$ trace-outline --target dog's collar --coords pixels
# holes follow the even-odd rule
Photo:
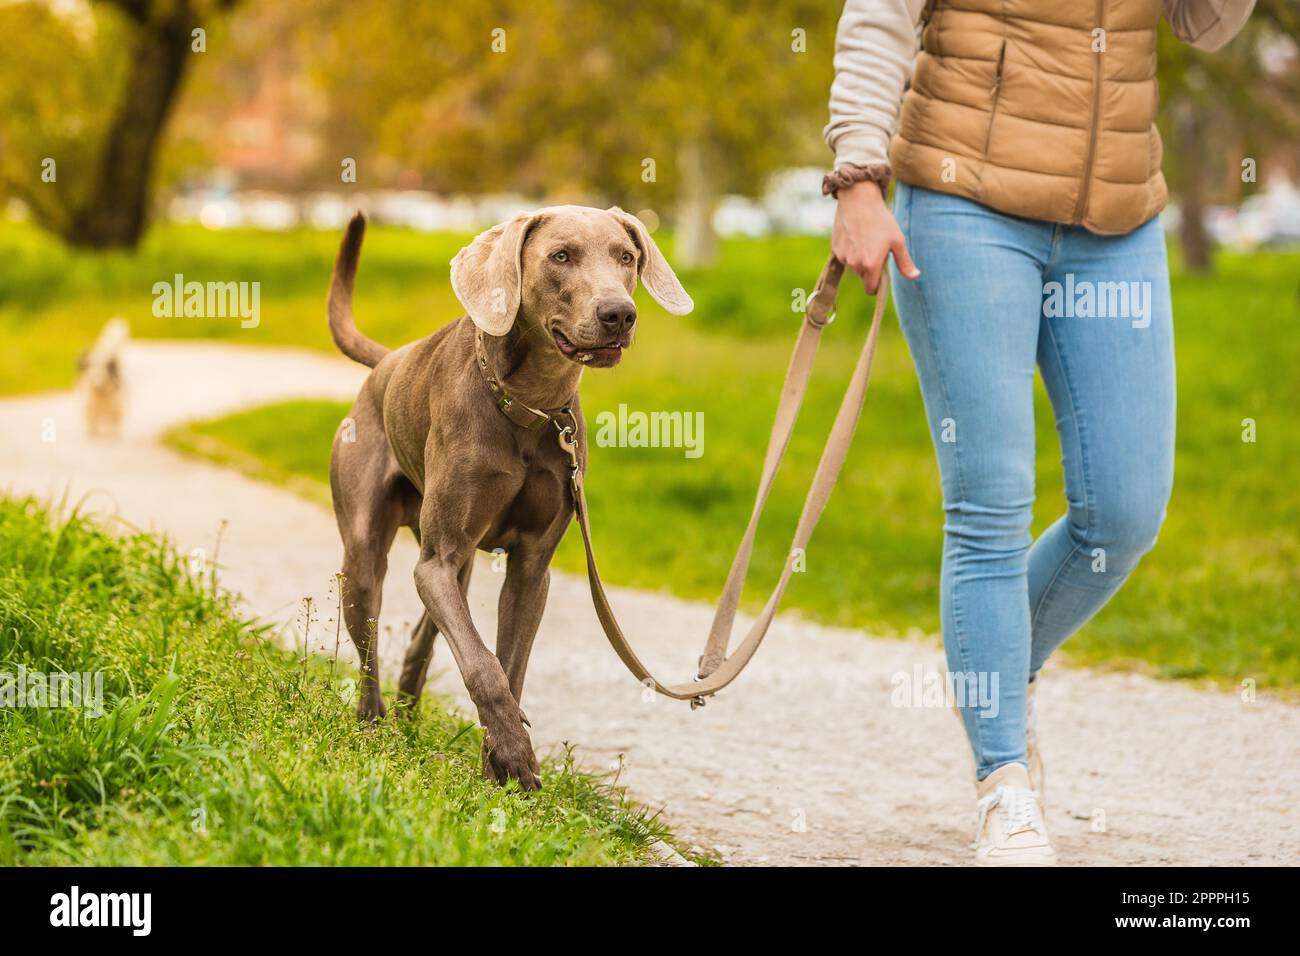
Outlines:
[[[520,427],[531,430],[552,420],[552,415],[527,405],[510,395],[490,367],[486,349],[484,332],[480,329],[476,329],[475,343],[476,365],[485,383],[495,399],[496,406],[507,418]]]

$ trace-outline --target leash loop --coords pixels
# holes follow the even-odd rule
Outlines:
[[[727,651],[738,611],[759,522],[786,450],[811,376],[821,332],[834,318],[835,298],[845,266],[831,255],[810,295],[780,396],[750,519],[728,574],[694,681],[666,685],[653,677],[635,653],[619,625],[608,600],[597,567],[577,445],[578,420],[567,408],[573,426],[557,426],[559,445],[570,458],[575,514],[583,539],[593,606],[612,648],[636,679],[666,697],[689,701],[693,710],[705,705],[706,699],[731,683],[748,664],[769,629],[794,569],[793,555],[806,546],[830,496],[848,452],[865,399],[882,318],[889,294],[888,271],[884,272],[875,302],[871,326],[812,479],[779,581],[741,643],[728,656]]]

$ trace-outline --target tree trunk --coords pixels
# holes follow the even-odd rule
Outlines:
[[[1204,137],[1204,120],[1202,112],[1196,104],[1188,104],[1175,122],[1176,136],[1183,175],[1181,198],[1180,238],[1185,266],[1190,272],[1207,273],[1212,269],[1212,245],[1204,223],[1204,198],[1206,174],[1206,141]]]
[[[701,139],[688,139],[681,145],[678,155],[678,167],[681,183],[677,211],[677,229],[674,250],[674,264],[682,268],[694,268],[711,265],[717,258],[717,238],[713,228],[713,219],[717,198],[709,148]]]
[[[158,142],[185,73],[190,52],[191,32],[199,22],[187,3],[177,3],[165,14],[144,21],[136,20],[126,86],[109,127],[91,183],[65,225],[63,238],[71,245],[98,249],[135,247],[141,238],[147,221],[150,187]]]

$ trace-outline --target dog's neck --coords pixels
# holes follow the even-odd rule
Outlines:
[[[554,411],[569,405],[577,393],[584,369],[560,354],[542,327],[526,320],[521,316],[504,336],[484,335],[484,346],[491,369],[503,387],[516,399],[536,409]]]

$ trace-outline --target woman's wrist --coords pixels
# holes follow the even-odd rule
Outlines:
[[[885,188],[872,180],[863,180],[838,190],[835,198],[841,206],[848,204],[865,208],[887,208]]]

